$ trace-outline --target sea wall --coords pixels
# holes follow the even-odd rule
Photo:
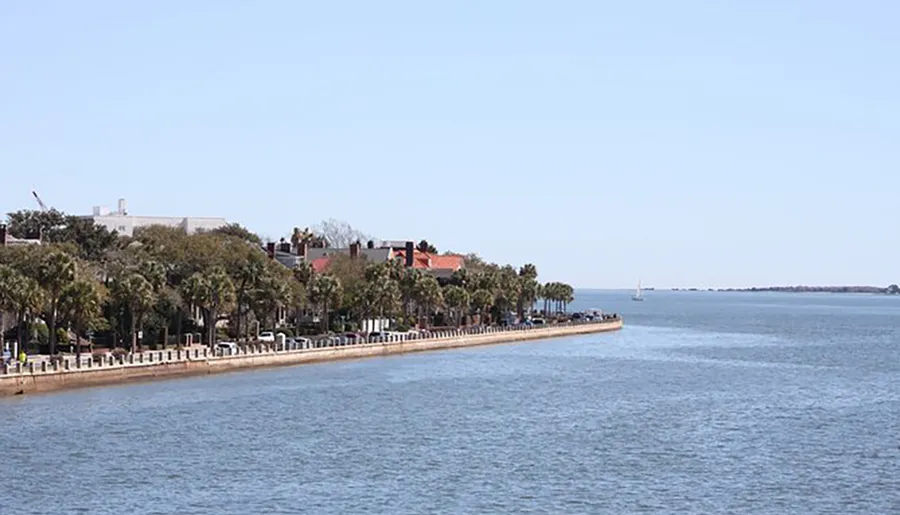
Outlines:
[[[246,345],[233,355],[221,355],[205,349],[156,351],[105,358],[102,362],[79,366],[73,360],[33,363],[25,365],[3,365],[0,371],[0,396],[56,391],[65,389],[217,373],[263,367],[287,366],[318,362],[371,357],[387,355],[568,336],[619,330],[623,327],[622,318],[597,322],[568,323],[538,328],[487,328],[447,331],[434,334],[427,338],[395,337],[370,343],[312,348],[281,348],[273,344]]]

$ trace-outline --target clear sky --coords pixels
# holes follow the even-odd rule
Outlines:
[[[36,207],[29,191],[36,189],[48,205],[79,215],[126,197],[131,214],[223,216],[272,238],[327,218],[339,218],[383,239],[428,239],[442,250],[473,251],[499,262],[535,262],[543,280],[563,280],[580,287],[685,286],[707,287],[782,284],[885,284],[900,281],[900,64],[900,2],[886,0],[622,1],[440,1],[8,0],[0,1],[0,210]]]

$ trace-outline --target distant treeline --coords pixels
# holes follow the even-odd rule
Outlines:
[[[737,288],[720,289],[716,291],[733,292],[776,292],[799,293],[854,293],[877,294],[889,294],[893,295],[900,294],[900,286],[893,284],[887,287],[865,286],[783,286],[759,287],[736,289]]]

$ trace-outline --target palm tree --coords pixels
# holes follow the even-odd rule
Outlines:
[[[562,293],[563,313],[567,312],[568,308],[568,304],[574,301],[574,290],[572,286],[567,284],[562,284]]]
[[[536,279],[538,275],[535,265],[529,263],[522,266],[519,271],[519,277],[525,277],[533,279]]]
[[[549,315],[557,310],[557,304],[562,296],[560,285],[560,283],[550,282],[544,285],[540,290],[544,300],[544,311],[545,315]]]
[[[37,269],[38,281],[46,292],[50,353],[56,355],[57,337],[56,330],[59,299],[63,290],[75,280],[76,265],[72,257],[62,251],[51,251],[43,257]]]
[[[248,310],[252,290],[257,287],[259,282],[265,271],[263,260],[253,257],[250,261],[245,263],[238,267],[234,282],[235,290],[236,314],[235,326],[237,335],[240,337],[242,333],[242,325]]]
[[[520,288],[519,277],[515,269],[510,266],[505,266],[497,272],[496,286],[494,292],[494,304],[500,315],[504,316],[518,306],[520,295]]]
[[[314,270],[308,261],[302,261],[292,270],[293,278],[299,287],[295,287],[295,294],[292,296],[295,302],[296,313],[295,314],[297,325],[297,331],[300,332],[300,322],[303,315],[306,310],[306,305],[309,295],[310,284],[314,274]]]
[[[6,324],[5,313],[14,311],[14,278],[19,272],[6,265],[0,264],[0,347],[4,342],[4,337],[6,330]]]
[[[448,307],[451,311],[451,315],[454,321],[455,326],[459,327],[462,313],[467,313],[470,303],[470,295],[464,288],[454,285],[450,285],[445,288],[444,296]]]
[[[229,310],[235,301],[235,291],[233,283],[225,271],[220,267],[214,267],[207,275],[208,292],[205,296],[206,302],[206,309],[209,316],[208,321],[209,332],[208,341],[210,347],[214,346],[216,342],[216,324],[220,314]]]
[[[520,320],[524,318],[526,309],[531,312],[537,299],[541,285],[537,281],[537,272],[536,267],[532,264],[527,264],[521,267],[519,271],[517,309],[517,313]]]
[[[361,307],[363,312],[376,312],[380,319],[393,317],[402,305],[402,292],[400,288],[400,282],[406,278],[406,274],[414,273],[400,265],[398,261],[390,261],[366,267],[364,274],[365,283],[363,287],[363,293],[356,301],[367,304]]]
[[[63,319],[67,321],[70,329],[74,329],[76,340],[76,359],[80,364],[81,350],[80,336],[87,331],[100,327],[103,321],[103,311],[102,307],[104,296],[100,286],[97,282],[83,279],[78,279],[63,290],[60,300],[59,309]]]
[[[25,349],[27,329],[27,321],[35,318],[45,301],[44,292],[35,280],[22,274],[15,274],[9,280],[8,291],[17,323],[17,347],[19,351]]]
[[[204,321],[208,327],[209,319],[206,311],[206,307],[209,301],[209,279],[201,272],[196,272],[183,281],[181,285],[181,295],[191,312],[196,309],[200,310],[204,318]],[[190,317],[193,318],[193,312]]]
[[[155,308],[156,312],[162,321],[162,332],[163,350],[167,347],[169,340],[169,336],[170,324],[173,318],[177,318],[177,338],[180,345],[181,339],[181,317],[183,306],[183,300],[177,288],[166,285],[157,294],[157,300]]]
[[[340,303],[343,293],[342,285],[338,278],[328,274],[322,275],[315,275],[311,283],[310,292],[310,300],[314,303],[319,306],[322,314],[322,324],[323,332],[327,332],[329,327],[329,316],[331,307]]]
[[[490,310],[494,301],[492,293],[488,290],[484,289],[479,289],[473,294],[471,299],[473,307],[478,309],[481,324],[485,325],[489,324]]]
[[[422,275],[420,271],[412,268],[408,268],[404,272],[399,283],[402,301],[403,314],[407,319],[411,317],[412,305],[414,301],[422,279]]]
[[[415,295],[415,299],[420,311],[424,311],[425,315],[425,323],[426,327],[431,326],[431,317],[435,309],[443,305],[444,298],[442,290],[437,280],[433,277],[429,275],[425,275],[420,280]]]
[[[17,326],[17,348],[14,354],[18,354],[18,350],[24,348],[24,333],[26,317],[38,311],[43,304],[42,291],[34,280],[22,274],[15,268],[5,265],[0,265],[0,313],[10,312],[14,314]],[[5,323],[0,328],[0,340],[5,332]]]
[[[230,278],[221,267],[215,267],[207,273],[198,272],[189,277],[182,286],[183,298],[192,306],[200,309],[203,314],[205,328],[207,332],[206,340],[210,347],[215,345],[217,321],[220,313],[227,311],[235,301],[235,293],[234,286]]]
[[[279,309],[284,307],[291,302],[291,293],[286,283],[282,281],[270,274],[266,273],[257,281],[257,285],[251,292],[251,303],[253,311],[257,319],[268,326],[270,319]]]
[[[458,286],[464,288],[468,288],[471,281],[470,274],[467,269],[463,268],[453,272],[451,277],[449,281],[449,284]]]
[[[138,332],[142,330],[144,315],[153,307],[156,300],[156,295],[153,289],[153,285],[142,274],[135,272],[126,272],[125,276],[114,279],[112,287],[112,296],[121,305],[125,307],[128,314],[130,341],[130,351],[133,353],[137,351],[138,337]]]

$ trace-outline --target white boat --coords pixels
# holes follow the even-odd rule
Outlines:
[[[639,280],[638,285],[635,293],[632,297],[632,301],[643,301],[644,299],[642,295],[642,291],[640,282]]]

